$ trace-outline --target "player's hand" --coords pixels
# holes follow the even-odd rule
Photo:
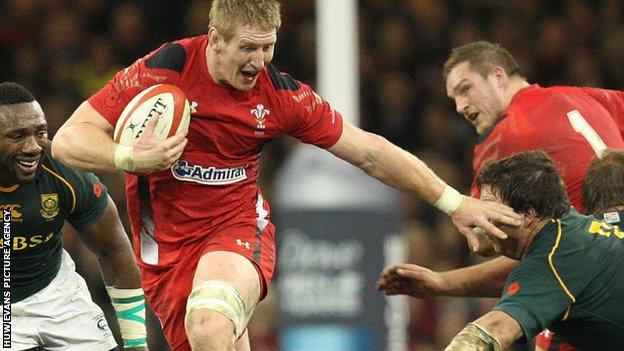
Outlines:
[[[506,239],[508,235],[496,227],[492,222],[495,222],[513,227],[517,227],[521,225],[522,215],[515,213],[512,208],[503,204],[492,201],[484,201],[470,197],[464,197],[463,201],[459,208],[451,217],[460,232],[467,238],[469,246],[473,252],[480,252],[480,241],[478,236],[473,230],[477,227],[481,228],[486,232],[501,239]]]
[[[149,349],[145,346],[140,346],[142,347],[138,347],[124,348],[125,351],[149,351]]]
[[[489,238],[483,229],[479,227],[474,227],[473,231],[479,243],[477,249],[472,251],[475,253],[484,257],[489,257],[498,254],[498,248],[496,244]]]
[[[148,121],[145,129],[133,144],[134,154],[135,173],[144,174],[162,170],[170,168],[180,157],[188,141],[186,138],[187,131],[180,132],[164,140],[159,139],[154,136],[154,131],[159,119],[158,115],[152,118]]]
[[[381,274],[376,284],[377,289],[387,295],[398,295],[403,294],[418,298],[438,296],[445,290],[446,283],[442,274],[420,266],[412,264],[395,264],[385,268]]]

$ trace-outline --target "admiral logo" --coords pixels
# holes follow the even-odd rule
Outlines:
[[[207,185],[222,185],[235,183],[247,179],[246,172],[246,166],[242,166],[233,168],[222,168],[208,167],[206,168],[199,165],[189,165],[188,161],[183,160],[179,160],[172,166],[171,170],[174,178],[184,181],[189,181]]]
[[[310,95],[310,92],[306,90],[301,93],[297,95],[291,95],[292,98],[298,103],[300,103],[302,100]]]

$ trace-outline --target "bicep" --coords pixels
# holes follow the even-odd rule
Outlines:
[[[65,122],[61,128],[61,130],[65,128],[78,126],[87,124],[95,127],[107,133],[111,134],[113,130],[113,127],[109,121],[104,118],[90,103],[89,101],[84,101],[74,112],[70,118]]]
[[[118,248],[128,245],[129,241],[119,217],[117,209],[112,199],[108,197],[106,208],[101,217],[92,225],[85,229],[78,231],[81,238],[88,247],[92,251],[99,257],[116,252]]]
[[[327,149],[332,154],[354,165],[359,166],[365,163],[370,152],[378,142],[379,136],[365,131],[347,122],[344,122],[341,136],[333,146]]]

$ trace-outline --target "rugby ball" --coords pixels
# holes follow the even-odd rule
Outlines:
[[[159,84],[150,87],[144,90],[133,98],[124,109],[116,123],[113,138],[114,142],[124,145],[131,146],[136,139],[143,133],[149,120],[157,115],[161,116],[155,128],[154,133],[155,137],[163,140],[175,134],[179,131],[184,131],[188,129],[190,118],[190,106],[185,94],[179,87],[169,84]]]

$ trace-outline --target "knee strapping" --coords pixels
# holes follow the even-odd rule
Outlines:
[[[198,309],[209,309],[221,313],[233,322],[235,331],[237,338],[241,336],[245,329],[244,329],[247,318],[247,310],[245,302],[237,288],[231,284],[221,281],[214,280],[207,281],[193,288],[187,300],[187,304],[186,309],[187,315],[192,311]]]

